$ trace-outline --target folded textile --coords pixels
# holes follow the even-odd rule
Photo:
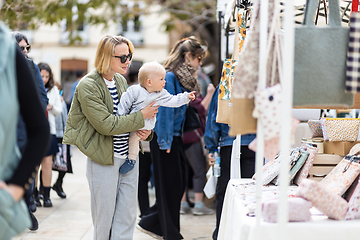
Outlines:
[[[296,194],[295,195],[303,198],[307,200],[312,202],[313,206],[314,206],[320,211],[331,219],[342,220],[344,219],[349,207],[348,202],[340,196],[332,192],[321,185],[315,181],[308,179],[304,179],[301,183]]]
[[[297,197],[289,197],[288,199],[289,209],[288,213],[289,215],[289,222],[301,222],[310,221],[311,217],[310,208],[312,207],[312,203],[308,201],[303,198]],[[262,204],[262,208],[263,220],[267,222],[271,222],[273,223],[277,222],[278,212],[278,207],[279,199],[277,198],[278,199],[274,199],[266,201]]]

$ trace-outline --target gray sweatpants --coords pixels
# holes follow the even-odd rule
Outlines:
[[[114,166],[101,165],[88,158],[87,159],[87,168],[86,175],[89,185],[91,197],[91,211],[94,228],[94,240],[132,240],[136,221],[137,203],[138,175],[138,164],[135,164],[134,169],[125,174],[120,174],[119,171],[120,166],[125,162],[125,159],[117,158],[114,159]]]

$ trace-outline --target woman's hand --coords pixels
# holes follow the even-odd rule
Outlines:
[[[11,184],[8,185],[4,182],[0,180],[0,189],[4,189],[5,190],[13,197],[16,202],[17,200],[17,202],[21,200],[25,192],[25,190],[21,187],[17,185]]]
[[[151,130],[137,130],[137,133],[136,133],[139,138],[140,138],[139,141],[141,141],[146,140],[151,133]]]
[[[209,161],[209,165],[212,166],[215,164],[215,158],[213,157],[213,153],[209,153],[208,156]]]
[[[172,149],[166,149],[166,153],[168,153],[169,154],[171,150]]]
[[[207,93],[203,100],[202,99],[201,104],[207,112],[207,109],[208,111],[209,105],[211,101],[212,96],[215,90],[215,88],[213,84],[209,84],[207,88]]]
[[[156,117],[156,113],[158,112],[158,107],[160,106],[153,107],[153,106],[155,103],[155,101],[151,103],[147,106],[141,110],[144,119],[154,119],[152,118]]]
[[[213,84],[209,84],[207,88],[207,95],[208,93],[211,97],[212,96],[215,90],[215,88]]]

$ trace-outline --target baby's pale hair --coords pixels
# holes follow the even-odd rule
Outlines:
[[[146,80],[149,79],[150,79],[154,76],[151,74],[161,73],[159,74],[164,73],[165,75],[165,68],[159,63],[155,61],[151,62],[148,62],[142,65],[143,66],[139,69],[138,78],[139,84],[143,87],[147,86],[146,85]]]

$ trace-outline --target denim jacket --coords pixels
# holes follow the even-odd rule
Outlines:
[[[218,99],[219,86],[218,85],[212,97],[209,108],[208,114],[208,118],[205,131],[204,138],[205,143],[206,147],[209,151],[209,153],[213,153],[218,146],[222,147],[225,146],[231,146],[235,138],[228,135],[229,127],[227,124],[219,123],[216,122]],[[248,145],[256,136],[256,134],[241,135],[241,145]]]
[[[182,136],[183,131],[183,127],[187,105],[183,105],[183,106],[176,108],[163,107],[159,107],[158,111],[156,124],[154,130],[157,135],[157,139],[159,147],[162,150],[171,149],[172,142],[173,140],[173,136]],[[173,72],[167,72],[165,78],[166,81],[165,88],[170,94],[175,95],[183,92],[180,84]]]

